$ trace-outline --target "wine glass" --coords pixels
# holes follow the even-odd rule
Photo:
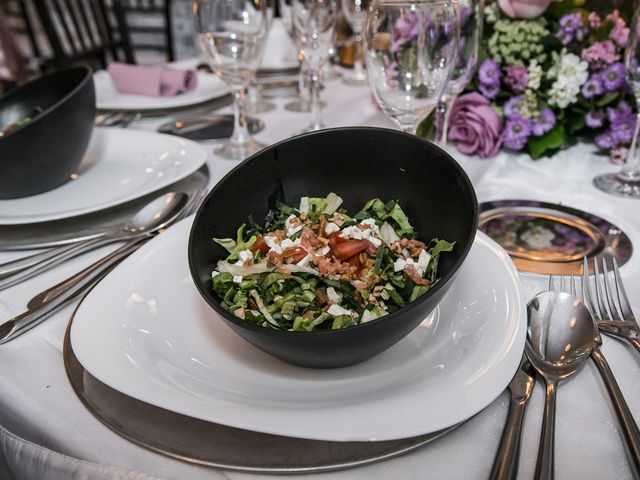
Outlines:
[[[295,28],[299,36],[300,53],[309,71],[311,86],[311,123],[304,131],[312,131],[324,128],[321,118],[320,90],[322,71],[331,53],[333,46],[337,7],[336,0],[293,0],[293,19]]]
[[[364,85],[368,83],[368,79],[366,71],[363,64],[363,48],[362,33],[367,18],[370,0],[342,0],[342,13],[352,29],[354,40],[355,50],[353,70],[350,74],[343,75],[342,81],[347,84],[352,85]]]
[[[630,26],[630,32],[625,50],[624,57],[627,81],[635,97],[638,111],[636,115],[636,123],[632,142],[623,166],[619,172],[599,175],[594,178],[593,182],[596,187],[604,192],[629,198],[640,199],[640,154],[638,146],[638,138],[640,130],[640,7],[635,11]]]
[[[485,0],[458,0],[458,12],[460,35],[458,46],[457,60],[453,66],[451,76],[441,97],[436,108],[435,131],[435,142],[442,146],[446,145],[449,117],[452,105],[457,97],[464,89],[476,72],[480,40],[482,38]]]
[[[433,111],[443,92],[450,75],[455,58],[459,32],[455,1],[421,0],[373,0],[365,28],[364,39],[369,80],[376,99],[382,109],[403,131],[415,134],[419,122]]]
[[[214,151],[225,159],[241,160],[265,147],[250,137],[247,127],[245,104],[246,91],[257,69],[270,24],[270,17],[268,0],[194,0],[193,8],[195,27],[200,46],[215,73],[230,87],[234,98],[234,127],[232,137],[223,145]]]
[[[298,98],[286,104],[284,108],[288,111],[297,112],[311,112],[311,107],[310,90],[308,68],[303,59],[301,54],[298,52],[298,59],[300,62],[300,69],[298,79]],[[300,39],[294,24],[293,13],[293,0],[279,0],[278,3],[283,23],[290,38],[294,43],[300,53]]]

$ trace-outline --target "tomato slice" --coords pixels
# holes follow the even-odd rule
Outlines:
[[[340,231],[338,231],[330,234],[328,238],[331,251],[334,251],[337,245],[348,241],[349,240],[345,238],[340,236]]]
[[[282,256],[285,258],[290,259],[292,263],[298,263],[307,256],[308,252],[303,248],[296,248],[294,249],[289,249],[283,252]]]
[[[263,235],[260,235],[252,245],[250,248],[251,253],[252,252],[259,251],[266,254],[270,249],[265,240]]]
[[[338,244],[332,249],[332,253],[340,260],[344,260],[356,255],[361,252],[366,250],[371,243],[367,240],[344,239],[345,241]]]

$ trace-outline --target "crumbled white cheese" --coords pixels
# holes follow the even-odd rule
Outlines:
[[[328,246],[324,246],[316,251],[316,254],[319,256],[323,256],[327,255],[330,251],[330,247]]]
[[[220,272],[216,270],[213,270],[211,274],[212,279],[213,278],[220,274]]]
[[[431,258],[431,256],[423,249],[422,248],[418,257],[417,268],[418,271],[421,276],[424,275],[428,265]]]
[[[238,253],[239,261],[238,263],[243,264],[245,264],[248,260],[252,260],[253,258],[253,253],[249,250],[244,250]]]
[[[378,228],[374,219],[372,218],[368,218],[363,220],[359,223],[362,225],[367,225],[374,233],[378,233],[379,228]]]
[[[233,276],[233,282],[238,284],[242,282],[243,278],[244,277],[240,275],[237,275]]]
[[[301,239],[299,238],[293,241],[290,239],[286,238],[280,243],[280,247],[282,250],[286,250],[292,248],[301,244]]]
[[[335,304],[340,303],[343,297],[340,293],[336,292],[334,288],[329,286],[326,290],[327,296],[329,300],[330,301]]]
[[[366,239],[370,242],[370,243],[376,247],[377,247],[381,246],[382,242],[383,241],[378,238],[373,236],[371,236]]]
[[[337,224],[333,222],[329,222],[325,227],[325,233],[326,235],[330,235],[332,233],[336,232],[340,230],[340,228]]]
[[[285,225],[287,229],[287,236],[291,237],[296,233],[302,230],[304,226],[294,214],[291,214],[285,221]]]
[[[397,258],[394,262],[394,272],[396,272],[403,271],[406,264],[406,262],[405,260],[401,258]]]
[[[353,318],[357,318],[358,317],[357,313],[350,310],[344,308],[336,304],[332,304],[326,312],[333,316],[347,315]]]
[[[340,237],[348,239],[363,239],[365,234],[368,230],[370,236],[370,231],[371,230],[367,229],[363,231],[357,226],[350,226],[343,229],[339,235]]]
[[[280,243],[277,237],[268,235],[264,237],[265,242],[270,249],[270,251],[271,251],[277,254],[281,254],[283,250],[282,249],[280,245]]]

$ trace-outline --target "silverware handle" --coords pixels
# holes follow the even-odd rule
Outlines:
[[[626,402],[606,359],[597,346],[593,351],[591,356],[604,381],[612,401],[617,416],[621,426],[628,450],[631,466],[636,478],[640,478],[640,431]]]
[[[0,265],[0,290],[3,290],[35,276],[60,264],[74,257],[108,244],[122,239],[122,235],[108,235],[57,247],[47,250],[43,252]]]
[[[557,386],[555,382],[547,380],[544,416],[539,451],[534,478],[537,480],[549,480],[554,478],[554,439],[555,423],[556,401],[556,392]]]
[[[520,447],[520,440],[525,408],[525,399],[516,400],[511,398],[508,416],[506,422],[490,476],[490,480],[515,480],[517,476]]]
[[[0,325],[0,344],[7,342],[37,325],[53,313],[70,302],[80,294],[90,288],[105,275],[118,263],[139,247],[143,243],[140,237],[123,245],[113,252],[81,271],[58,284],[33,297],[29,302],[27,310],[21,314]]]

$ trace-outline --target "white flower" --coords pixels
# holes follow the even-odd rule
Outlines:
[[[538,64],[537,60],[533,59],[530,63],[527,70],[527,76],[528,80],[527,87],[532,90],[538,90],[540,86],[543,75],[544,74],[542,66]]]
[[[557,106],[561,108],[565,108],[569,105],[577,101],[581,86],[585,83],[588,78],[588,63],[580,59],[577,55],[570,53],[564,53],[556,60],[556,64],[549,70],[548,74],[549,78],[556,78],[549,91],[549,104]]]
[[[543,249],[548,248],[552,246],[551,242],[555,238],[555,234],[547,228],[536,226],[523,233],[520,238],[531,248],[534,249]]]

